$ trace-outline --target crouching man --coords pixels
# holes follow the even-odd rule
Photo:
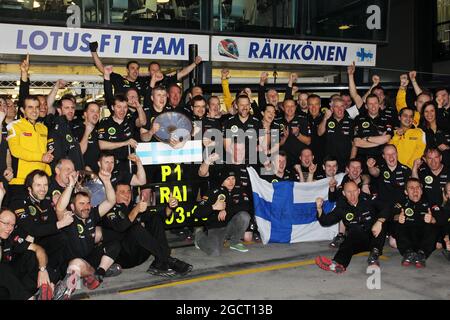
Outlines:
[[[250,202],[248,198],[242,194],[239,186],[236,186],[236,173],[229,169],[225,168],[221,175],[222,185],[218,188],[212,189],[203,199],[199,205],[197,213],[197,218],[208,218],[207,222],[206,231],[199,230],[195,234],[195,244],[197,248],[212,256],[219,256],[223,248],[225,240],[230,239],[230,249],[242,252],[247,252],[248,250],[241,242],[250,220],[250,216],[248,212]]]
[[[343,201],[339,201],[334,210],[326,215],[323,211],[323,198],[316,199],[316,205],[318,221],[323,226],[330,226],[342,221],[346,228],[348,235],[340,245],[338,250],[333,259],[333,260],[320,256],[316,258],[316,264],[321,268],[325,270],[340,273],[344,272],[350,263],[353,255],[365,251],[370,251],[368,262],[369,266],[375,265],[379,267],[379,256],[381,255],[385,240],[385,231],[382,227],[387,218],[378,215],[378,202],[367,199],[365,195],[361,195],[360,190],[355,182],[351,181],[344,184],[343,193],[344,197]]]

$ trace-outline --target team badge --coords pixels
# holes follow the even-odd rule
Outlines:
[[[347,221],[352,221],[354,218],[354,214],[352,213],[347,213],[345,217]]]
[[[426,184],[432,184],[433,182],[433,177],[431,176],[426,176],[424,180]]]
[[[114,127],[110,127],[108,130],[108,133],[111,135],[115,135],[116,133],[116,129]]]
[[[33,216],[36,214],[36,208],[34,206],[30,206],[28,207],[30,215]]]
[[[334,129],[335,127],[335,123],[333,122],[329,122],[328,126],[330,129]]]
[[[408,207],[405,211],[405,215],[409,217],[413,216],[414,214],[414,213],[413,209],[409,208]]]

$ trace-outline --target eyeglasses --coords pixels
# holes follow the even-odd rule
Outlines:
[[[6,226],[8,227],[12,227],[12,229],[15,225],[15,223],[8,223],[1,220],[0,219],[0,223],[1,223]]]

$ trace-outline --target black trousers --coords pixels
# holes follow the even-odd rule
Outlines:
[[[14,272],[17,277],[23,285],[30,297],[37,291],[37,287],[38,271],[39,267],[35,252],[28,250],[27,251],[15,257],[14,258],[10,265]],[[47,269],[49,276],[51,282],[56,283],[60,277],[52,269]]]
[[[434,225],[430,224],[401,224],[397,223],[397,246],[399,251],[401,255],[404,255],[407,250],[411,250],[415,252],[422,250],[425,254],[427,258],[429,257],[436,247],[437,238],[439,234],[439,228]]]
[[[170,255],[170,250],[165,233],[164,222],[161,216],[155,214],[153,215],[147,215],[145,222],[145,227],[140,224],[135,224],[127,230],[125,235],[121,242],[121,251],[117,261],[123,268],[131,268],[141,264],[147,260],[151,254],[154,256],[155,260],[154,264],[159,267],[164,268],[167,266],[167,262]]]
[[[21,281],[16,275],[12,267],[4,263],[0,263],[0,300],[25,300],[30,299],[31,295],[27,290]]]
[[[69,260],[70,262],[70,257],[68,254],[68,239],[65,233],[61,232],[50,236],[40,238],[36,240],[36,243],[44,248],[48,257],[47,269],[52,269],[55,273],[59,275],[61,279],[65,276]]]
[[[376,239],[370,230],[363,230],[362,228],[354,229],[353,228],[347,231],[347,235],[344,241],[340,246],[337,253],[335,255],[333,260],[338,263],[346,267],[349,265],[353,255],[366,251],[370,251],[375,248],[377,248],[381,255],[386,237],[386,233],[384,227]]]
[[[101,262],[102,256],[106,256],[110,258],[115,261],[119,255],[121,250],[121,246],[119,241],[115,240],[116,241],[110,241],[106,243],[104,242],[99,244],[95,246],[88,256],[83,258],[86,261],[94,268],[98,268]]]

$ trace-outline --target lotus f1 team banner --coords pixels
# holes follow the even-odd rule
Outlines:
[[[287,39],[265,39],[234,37],[225,37],[213,36],[211,40],[211,47],[212,61],[233,62],[299,64],[312,65],[333,65],[348,66],[354,61],[357,66],[376,66],[376,45],[372,44],[345,43],[289,40]]]
[[[188,48],[189,44],[198,44],[198,53],[206,62],[209,58],[209,36],[199,35],[164,33],[156,33],[136,31],[125,31],[96,29],[74,28],[5,24],[0,24],[0,33],[2,41],[0,41],[0,54],[24,54],[54,56],[90,57],[89,42],[97,41],[99,45],[98,50],[100,57],[105,58],[159,59],[166,60],[188,60],[189,52]]]

